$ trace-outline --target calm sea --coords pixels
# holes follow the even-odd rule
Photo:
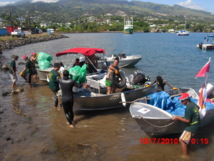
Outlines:
[[[179,144],[161,145],[163,144],[139,144],[139,138],[149,138],[131,117],[128,109],[122,108],[122,109],[90,113],[76,114],[74,118],[79,120],[76,129],[72,130],[67,127],[63,111],[56,112],[53,108],[53,95],[46,84],[31,89],[26,86],[25,91],[21,94],[14,96],[8,96],[1,100],[3,102],[1,107],[6,109],[0,126],[5,132],[1,138],[9,136],[15,140],[13,144],[4,144],[4,159],[9,160],[13,159],[28,160],[33,157],[37,160],[113,160],[122,161],[129,160],[133,161],[144,160],[156,160],[160,161],[173,160],[183,160],[180,158],[181,150]],[[196,48],[196,44],[203,41],[207,33],[192,33],[188,36],[177,36],[176,34],[162,33],[135,33],[131,35],[120,33],[85,33],[83,34],[66,34],[69,38],[62,39],[39,43],[18,47],[12,50],[4,51],[4,55],[9,59],[14,54],[21,56],[28,55],[33,52],[45,52],[53,56],[53,63],[62,61],[66,66],[73,62],[67,56],[56,58],[55,53],[74,47],[92,47],[105,49],[107,57],[112,54],[125,53],[128,55],[142,55],[142,59],[135,67],[131,68],[123,69],[127,74],[131,73],[135,70],[141,70],[153,80],[158,75],[162,76],[175,87],[190,87],[198,91],[204,81],[204,77],[195,79],[195,75],[204,65],[210,56],[213,60],[214,55],[214,51],[203,51]],[[190,153],[192,160],[214,160],[213,150],[214,146],[212,141],[214,138],[213,124],[203,128],[200,132],[200,137],[209,138],[209,145],[193,145]],[[1,87],[6,87],[10,88],[10,83],[8,83],[9,76],[2,76]],[[214,67],[211,62],[211,67],[208,81],[214,84]],[[18,109],[26,115],[17,115],[14,109]],[[18,66],[18,71],[22,70],[23,66]],[[18,62],[23,61],[19,58]],[[12,129],[8,131],[8,127]]]

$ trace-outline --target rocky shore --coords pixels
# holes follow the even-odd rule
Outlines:
[[[68,37],[64,35],[60,35],[56,34],[58,35],[52,35],[37,37],[28,37],[11,40],[8,40],[0,41],[0,54],[2,54],[2,51],[12,49],[15,47],[17,47],[30,44],[40,42],[52,40],[57,39],[66,38]]]

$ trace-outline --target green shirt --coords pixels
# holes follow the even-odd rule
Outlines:
[[[60,76],[60,75],[57,71],[53,69],[54,70],[51,70],[49,77],[49,81],[50,79],[49,83],[49,87],[50,87],[52,91],[57,92],[59,89],[59,85],[57,81],[57,80]]]
[[[28,60],[25,65],[25,66],[27,69],[26,73],[28,74],[32,74],[32,73],[34,66],[33,62],[32,62],[29,60]]]
[[[189,120],[190,120],[190,124],[189,122],[187,126],[185,129],[187,131],[192,132],[196,132],[200,126],[200,122],[199,109],[198,104],[197,106],[194,102],[190,102],[186,107],[185,114],[185,118]]]
[[[10,71],[9,69],[10,74],[15,74],[13,73],[14,72],[12,71],[16,72],[16,64],[15,60],[12,60],[10,63]],[[12,70],[11,68],[13,68],[13,71]]]

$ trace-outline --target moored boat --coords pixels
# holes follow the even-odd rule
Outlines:
[[[209,35],[205,37],[204,38],[204,43],[200,43],[196,45],[196,47],[203,50],[207,50],[214,49],[214,35]]]
[[[119,58],[119,65],[118,65],[120,68],[125,67],[129,67],[133,66],[139,62],[142,58],[142,56],[138,55],[131,55],[119,54],[117,55],[113,55],[110,57],[105,57],[105,61],[106,60],[108,64],[112,64],[116,56],[117,57]]]
[[[180,133],[183,131],[186,126],[187,125],[183,122],[179,121],[172,121],[173,115],[178,115],[184,117],[185,108],[180,102],[178,99],[179,96],[171,98],[169,97],[166,99],[160,98],[156,98],[159,102],[154,103],[154,102],[150,104],[148,98],[141,98],[141,100],[135,101],[130,107],[130,111],[132,118],[134,118],[144,132],[151,136],[166,135]],[[214,121],[214,104],[212,108],[207,109],[206,114],[202,119],[201,121],[201,125],[204,126],[209,123],[213,121]],[[186,92],[194,99],[191,101],[197,101],[199,97],[197,93],[193,89],[189,88],[182,88],[177,92],[182,93]],[[167,107],[166,103],[170,104],[174,104],[174,106]],[[160,107],[156,104],[161,103],[162,103],[163,107]],[[171,102],[168,101],[170,100]]]
[[[133,34],[133,18],[131,17],[132,18],[126,17],[124,17],[124,33],[129,34]]]

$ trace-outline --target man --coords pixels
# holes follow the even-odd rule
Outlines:
[[[38,75],[36,68],[36,64],[38,64],[37,60],[37,56],[39,56],[35,53],[31,53],[31,57],[30,58],[33,64],[32,73],[32,77],[33,75],[34,82],[36,82]]]
[[[26,81],[27,82],[28,82],[27,78],[28,79],[27,73],[28,75],[27,71],[23,71],[25,72],[20,72],[20,76],[24,78]],[[28,57],[29,56],[25,55],[21,57],[23,58],[22,59],[27,62],[28,61]]]
[[[112,72],[116,72],[114,73],[117,74],[119,73],[119,68],[118,66],[119,62],[119,58],[115,58],[114,63],[109,66],[107,76],[106,74],[106,79],[107,93],[108,94],[114,93],[116,89],[113,84],[112,81],[111,79],[110,81],[110,75]]]
[[[159,92],[164,91],[164,88],[166,84],[172,89],[174,90],[178,89],[174,87],[165,80],[160,76],[157,76],[155,81],[153,82],[149,85],[147,87],[151,86],[156,83],[157,83],[157,88],[156,92]]]
[[[191,138],[198,129],[200,126],[200,125],[199,106],[195,104],[196,103],[190,101],[190,98],[188,93],[183,93],[179,99],[180,99],[182,104],[186,106],[184,119],[183,117],[175,116],[174,115],[173,120],[179,120],[183,122],[187,123],[187,126],[180,137],[180,142],[183,153],[186,157],[188,154],[188,146],[191,139]]]
[[[25,65],[25,68],[23,70],[20,74],[22,74],[26,72],[28,77],[27,79],[28,83],[30,86],[31,88],[32,86],[32,85],[31,81],[34,69],[34,65],[33,62],[34,58],[32,57],[29,58],[31,59],[28,59]]]
[[[58,100],[57,93],[59,90],[59,86],[58,79],[60,78],[60,74],[58,72],[60,68],[60,64],[59,63],[55,63],[54,65],[54,69],[52,70],[51,71],[49,75],[49,86],[51,90],[54,94],[55,96],[55,105],[54,103],[56,110],[58,106]]]
[[[74,116],[73,109],[73,93],[72,89],[74,85],[75,86],[79,88],[83,86],[81,84],[77,84],[75,80],[69,79],[69,72],[66,70],[64,70],[63,73],[63,79],[59,79],[59,84],[62,91],[62,103],[65,115],[67,120],[69,124],[69,127],[74,128],[74,124],[73,120]]]
[[[17,61],[19,57],[17,56],[13,56],[13,59],[10,63],[10,70],[9,70],[11,81],[12,79],[12,94],[15,90],[17,78],[16,71],[17,71],[16,66],[16,61]]]

